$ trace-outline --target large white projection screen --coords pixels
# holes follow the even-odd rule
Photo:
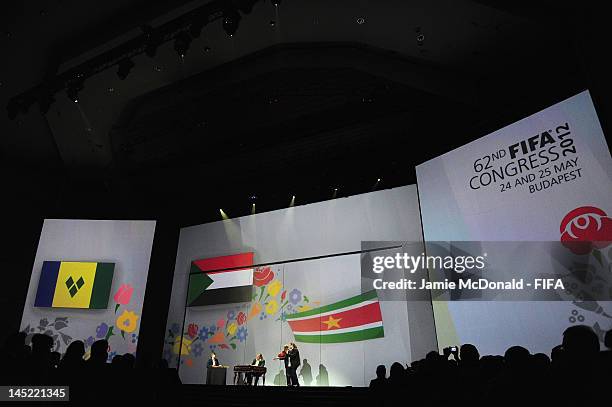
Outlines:
[[[203,383],[206,378],[206,359],[214,349],[222,363],[229,366],[228,384],[232,379],[231,367],[238,364],[250,364],[256,353],[262,353],[267,361],[266,385],[284,385],[284,364],[273,360],[285,342],[296,342],[300,350],[302,365],[298,371],[301,385],[364,386],[373,378],[377,364],[406,363],[422,358],[437,347],[430,302],[393,302],[379,301],[370,319],[358,327],[339,331],[342,335],[315,340],[300,338],[300,334],[312,335],[308,323],[320,319],[322,324],[343,324],[316,310],[322,307],[332,307],[336,310],[362,306],[376,301],[376,292],[370,297],[361,297],[361,241],[422,241],[416,187],[412,186],[397,188],[181,229],[169,314],[164,357],[175,367],[181,351],[179,373],[184,383]],[[193,261],[205,259],[201,264],[241,253],[253,253],[254,277],[251,299],[246,302],[188,307],[184,315],[188,274]],[[315,311],[299,324],[290,323],[292,313]],[[327,333],[322,331],[314,334],[322,336]],[[183,347],[179,348],[182,333]],[[377,328],[383,326],[384,334]]]
[[[44,333],[54,338],[54,349],[62,353],[73,340],[84,340],[87,353],[94,340],[107,339],[109,343],[109,361],[116,354],[135,353],[138,344],[140,323],[156,221],[78,220],[46,219],[43,225],[35,260],[20,328],[28,334],[28,342],[35,333]]]
[[[589,93],[585,91],[466,145],[418,166],[417,175],[425,240],[430,241],[556,241],[575,238],[564,234],[563,218],[593,212],[607,219],[600,228],[596,221],[586,226],[585,233],[593,233],[604,240],[612,241],[609,218],[612,213],[612,160]],[[531,351],[548,353],[561,342],[562,331],[574,324],[589,324],[602,338],[604,331],[612,328],[612,304],[591,302],[434,302],[439,348],[458,343],[472,343],[478,346],[482,354],[502,354],[511,345],[523,345]],[[590,255],[612,257],[610,246]]]

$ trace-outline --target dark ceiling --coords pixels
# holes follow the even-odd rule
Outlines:
[[[321,200],[348,195],[371,191],[377,178],[382,178],[376,189],[415,183],[414,166],[587,88],[591,88],[600,112],[609,112],[601,64],[592,61],[597,51],[593,41],[604,27],[594,26],[599,13],[589,4],[567,6],[550,1],[525,6],[509,1],[284,1],[277,4],[258,0],[250,13],[243,13],[237,33],[229,38],[217,20],[206,25],[182,59],[178,57],[171,41],[161,46],[153,59],[143,55],[132,58],[135,65],[125,80],[118,79],[116,66],[87,78],[75,104],[60,90],[46,116],[33,107],[13,120],[0,116],[2,165],[11,172],[5,188],[15,199],[13,210],[30,210],[43,217],[132,218],[174,217],[182,225],[218,219],[221,206],[231,217],[250,213],[253,195],[259,211],[283,208],[295,194],[297,205]],[[156,27],[213,3],[204,1],[158,3],[135,1],[79,2],[60,0],[9,4],[2,14],[3,36],[0,42],[5,59],[0,69],[0,101],[5,106],[10,98],[142,34],[143,23]]]

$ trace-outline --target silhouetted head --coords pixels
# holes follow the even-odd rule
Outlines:
[[[127,369],[133,369],[135,364],[136,359],[134,355],[130,353],[125,353],[122,357],[122,366]]]
[[[405,371],[404,372],[404,368],[401,363],[397,362],[395,362],[391,365],[390,370],[390,378],[394,378],[396,379],[404,375]]]
[[[549,356],[543,353],[537,353],[531,356],[531,365],[536,369],[539,371],[543,371],[547,370],[550,366],[551,362]]]
[[[551,351],[551,363],[557,365],[555,364],[559,364],[563,362],[564,354],[563,346],[561,345],[556,345]]]
[[[612,350],[612,329],[607,331],[604,337],[604,344],[608,349]]]
[[[90,353],[90,357],[89,361],[99,364],[105,364],[108,358],[108,340],[102,339],[94,342],[91,347]]]
[[[460,360],[463,365],[473,365],[477,364],[480,358],[479,352],[475,346],[471,344],[463,344],[460,348]]]
[[[53,338],[47,335],[41,334],[34,334],[31,341],[32,343],[32,354],[36,356],[49,356],[54,343]]]
[[[563,334],[563,341],[562,343],[565,355],[568,361],[574,362],[577,361],[590,361],[597,357],[600,349],[599,339],[593,329],[585,325],[576,325],[566,329]]]
[[[529,364],[531,355],[529,351],[525,348],[520,346],[512,346],[505,351],[504,358],[506,367],[512,370],[520,370],[526,368]]]
[[[73,361],[78,361],[82,360],[85,353],[85,349],[84,342],[79,340],[75,340],[70,343],[66,350],[63,360],[68,361],[68,360]]]
[[[386,369],[385,365],[378,365],[376,369],[376,374],[377,378],[382,379],[386,378]]]
[[[111,364],[114,368],[117,367],[121,367],[122,363],[123,356],[119,354],[117,354],[112,358],[111,363]]]

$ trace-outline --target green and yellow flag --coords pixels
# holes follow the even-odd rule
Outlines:
[[[34,305],[38,307],[69,308],[94,309],[106,309],[111,288],[114,271],[114,263],[44,261],[40,277],[38,288]]]

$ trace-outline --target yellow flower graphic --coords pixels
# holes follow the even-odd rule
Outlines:
[[[237,328],[237,324],[234,322],[232,322],[228,327],[228,332],[230,335],[234,335],[236,332]]]
[[[267,314],[271,314],[269,315],[276,313],[278,309],[278,303],[275,301],[277,300],[271,299],[266,306],[265,310]]]
[[[272,296],[276,296],[280,291],[282,287],[282,283],[278,280],[274,280],[268,285],[267,290],[269,295]]]
[[[173,353],[178,355],[179,353],[179,348],[181,348],[181,350],[180,354],[183,355],[189,355],[191,351],[191,346],[192,342],[189,338],[183,337],[182,342],[182,347],[181,344],[181,337],[180,335],[175,338],[175,339],[172,351],[173,351]]]
[[[308,305],[304,305],[299,307],[298,308],[298,312],[302,312],[310,310],[312,308]]]
[[[117,318],[116,323],[116,327],[120,330],[127,332],[125,333],[130,333],[135,331],[137,327],[137,321],[139,317],[132,311],[124,310],[122,314]]]

